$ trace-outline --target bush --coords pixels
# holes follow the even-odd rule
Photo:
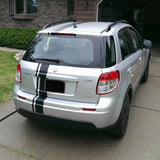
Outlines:
[[[8,47],[20,49],[27,49],[28,46],[32,39],[34,38],[38,31],[37,29],[28,29],[12,28],[0,28],[0,46],[3,47]]]

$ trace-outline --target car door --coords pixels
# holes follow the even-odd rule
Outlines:
[[[134,52],[133,49],[133,48],[130,37],[127,31],[127,28],[124,28],[120,30],[118,34],[119,43],[121,52],[122,61],[121,64],[123,69],[124,67],[125,72],[127,72],[129,80],[133,87],[133,90],[136,86],[137,82],[137,78],[138,72],[137,74],[138,64],[137,66],[139,54],[138,52]]]
[[[128,27],[127,29],[127,33],[128,32],[132,47],[133,52],[135,56],[134,57],[136,61],[136,76],[135,74],[136,78],[135,85],[137,86],[141,77],[143,73],[145,60],[144,54],[145,55],[144,51],[145,52],[142,48],[141,39],[140,41],[140,36],[135,30],[130,27]]]

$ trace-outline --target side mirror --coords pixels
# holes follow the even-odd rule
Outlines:
[[[152,42],[149,40],[144,40],[143,43],[144,47],[147,48],[151,48],[152,46]]]

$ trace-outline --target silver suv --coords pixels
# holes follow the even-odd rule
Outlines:
[[[140,82],[146,82],[148,77],[150,52],[151,42],[148,40],[142,40],[137,31],[130,25],[124,21],[119,21],[115,22],[87,22],[83,23],[73,22],[61,23],[55,22],[44,27],[33,40],[27,50],[23,58],[17,67],[16,78],[16,83],[14,89],[14,101],[17,111],[23,116],[41,119],[51,122],[55,125],[75,128],[98,129],[109,129],[109,132],[114,136],[119,138],[123,137],[126,132],[129,115],[129,110],[132,97],[137,87]]]

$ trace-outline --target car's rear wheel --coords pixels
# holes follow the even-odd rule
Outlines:
[[[129,117],[130,103],[129,95],[126,95],[123,105],[119,118],[117,122],[113,128],[109,130],[110,135],[116,138],[120,138],[119,139],[123,137],[125,134],[127,130],[128,121]]]
[[[149,59],[148,61],[144,72],[141,82],[143,83],[147,82],[149,73]]]

